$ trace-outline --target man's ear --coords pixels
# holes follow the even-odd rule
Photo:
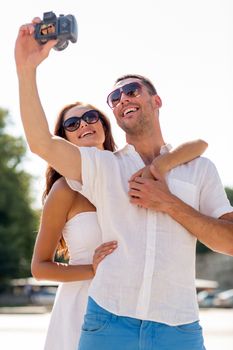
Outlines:
[[[159,108],[162,106],[162,102],[161,98],[157,95],[153,95],[154,102],[156,107]]]

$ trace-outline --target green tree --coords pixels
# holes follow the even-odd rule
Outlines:
[[[197,253],[202,254],[204,254],[211,251],[211,250],[200,242],[198,240],[197,245]],[[233,204],[233,188],[227,187],[225,187],[225,191],[229,200],[231,204],[232,206]]]
[[[232,206],[233,206],[233,188],[227,187],[226,186],[225,190],[228,198]]]
[[[9,120],[9,112],[0,108],[0,199],[0,285],[4,285],[12,278],[25,277],[30,275],[30,263],[34,241],[38,224],[38,216],[35,210],[32,209],[32,199],[30,196],[30,183],[32,179],[30,175],[25,172],[22,168],[22,161],[25,155],[26,151],[25,145],[22,138],[11,136],[6,130],[7,123]]]

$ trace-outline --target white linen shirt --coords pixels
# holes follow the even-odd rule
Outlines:
[[[161,322],[170,325],[176,325],[188,323],[198,320],[198,309],[195,284],[195,260],[196,238],[192,235],[181,225],[166,214],[137,207],[129,202],[128,192],[129,188],[128,181],[132,174],[144,166],[142,159],[131,144],[121,150],[114,153],[107,151],[101,151],[93,147],[80,147],[82,162],[82,177],[83,185],[76,181],[66,179],[72,189],[79,191],[96,206],[99,223],[101,228],[103,241],[118,240],[118,248],[104,259],[98,267],[97,272],[90,286],[89,295],[102,307],[115,314],[144,320]],[[200,157],[190,162],[175,168],[167,174],[167,183],[172,193],[203,214],[217,218],[224,214],[233,210],[229,203],[215,167],[208,159]]]

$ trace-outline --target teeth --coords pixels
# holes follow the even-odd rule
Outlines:
[[[80,138],[82,138],[86,136],[87,135],[91,135],[95,133],[90,131],[88,132],[86,132],[80,135]]]
[[[124,111],[124,116],[131,112],[134,112],[138,109],[134,107],[135,108],[129,108]]]

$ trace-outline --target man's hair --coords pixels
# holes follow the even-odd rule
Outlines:
[[[127,79],[131,78],[140,80],[144,86],[148,89],[148,92],[152,95],[157,95],[157,92],[152,82],[147,78],[141,75],[135,74],[128,74],[120,77],[115,81],[115,85],[116,84],[121,81]]]

